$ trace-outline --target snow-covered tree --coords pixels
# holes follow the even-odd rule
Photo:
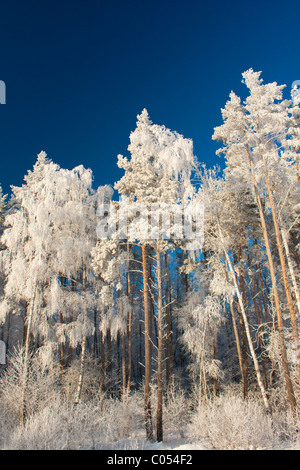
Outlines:
[[[26,383],[26,371],[28,364],[31,339],[36,337],[47,355],[55,352],[59,343],[63,345],[67,340],[72,347],[83,341],[83,349],[86,336],[93,331],[93,323],[88,317],[88,311],[95,300],[93,295],[87,291],[87,286],[92,274],[90,253],[96,238],[96,210],[97,200],[102,201],[105,195],[105,189],[92,192],[92,172],[81,166],[70,170],[64,170],[47,158],[45,153],[41,152],[33,169],[24,177],[25,183],[20,187],[13,187],[14,210],[7,214],[5,221],[7,227],[1,240],[6,246],[3,256],[6,278],[1,310],[4,316],[21,305],[25,305],[25,340],[24,379]]]
[[[282,170],[280,156],[287,142],[289,115],[288,107],[290,103],[282,99],[283,87],[275,83],[263,84],[259,72],[255,72],[251,69],[243,74],[243,80],[249,91],[249,94],[244,103],[232,91],[230,98],[222,112],[224,123],[215,129],[213,139],[224,142],[224,147],[217,152],[220,154],[224,153],[227,166],[232,173],[242,174],[246,184],[246,188],[251,190],[258,208],[270,273],[277,319],[277,324],[281,345],[282,363],[290,405],[294,411],[296,405],[286,352],[283,327],[283,318],[276,273],[270,238],[270,230],[267,226],[267,214],[264,206],[268,207],[271,214],[276,242],[276,248],[279,254],[281,271],[289,310],[294,338],[298,337],[294,306],[291,300],[291,295],[286,270],[286,264],[283,250],[283,246],[279,228],[278,217],[271,179],[276,173],[285,179],[285,174]]]
[[[104,336],[108,335],[113,340],[117,339],[118,335],[120,334],[122,346],[122,393],[124,399],[130,385],[126,383],[126,379],[125,336],[132,309],[126,290],[126,274],[129,254],[124,250],[124,246],[120,242],[120,240],[107,238],[98,241],[92,252],[92,264],[96,275],[99,279],[100,284],[98,288],[102,310],[102,314],[99,327],[101,332]],[[131,360],[131,356],[127,361]]]
[[[157,296],[158,354],[157,380],[158,384],[157,440],[162,440],[162,398],[163,346],[164,326],[163,317],[164,311],[162,295],[161,262],[161,253],[164,242],[160,232],[162,212],[168,210],[168,206],[186,202],[192,197],[194,190],[190,178],[191,174],[195,167],[195,157],[193,151],[193,144],[190,139],[186,139],[181,135],[166,128],[152,123],[145,108],[137,119],[137,126],[130,136],[130,144],[128,148],[131,155],[130,160],[120,155],[118,157],[118,166],[126,171],[124,175],[114,186],[129,205],[129,209],[135,204],[134,210],[139,211],[139,221],[130,222],[133,238],[141,243],[143,276],[144,310],[145,345],[145,398],[146,432],[148,439],[152,439],[150,390],[151,368],[151,342],[150,327],[151,317],[149,309],[149,277],[147,263],[147,245],[152,245],[156,252]],[[152,219],[156,216],[158,223],[149,226],[149,213]]]
[[[217,381],[222,374],[221,363],[215,356],[214,352],[216,347],[217,333],[220,325],[224,319],[222,315],[222,304],[219,297],[215,295],[203,287],[198,290],[190,290],[187,295],[185,301],[184,306],[178,309],[178,325],[182,331],[181,339],[186,349],[190,352],[193,359],[192,365],[194,369],[192,372],[199,377],[199,398],[203,397],[207,399],[207,378]]]

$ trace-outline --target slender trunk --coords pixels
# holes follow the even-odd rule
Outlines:
[[[275,209],[275,206],[271,189],[269,180],[267,174],[265,174],[265,178],[270,205],[272,213],[273,221],[275,230],[277,246],[279,255],[282,274],[283,283],[288,305],[291,321],[293,338],[295,342],[298,342],[298,329],[295,309],[294,306],[289,286],[288,278],[287,274],[286,265],[283,249],[278,221]]]
[[[60,369],[61,381],[63,380],[65,364],[65,355],[64,353],[65,345],[63,341],[61,341],[60,346]],[[63,314],[64,313],[60,312],[60,320],[62,325],[64,323],[64,319]]]
[[[293,252],[297,265],[298,268],[300,268],[300,257],[298,253],[298,243],[294,232],[292,230],[290,233],[293,246],[294,249]]]
[[[66,360],[67,366],[70,366],[72,358],[73,350],[73,349],[69,342],[67,352],[67,356]],[[74,291],[76,290],[76,285],[74,280],[72,278],[71,285],[71,290]],[[70,323],[74,322],[73,321],[73,314],[71,313],[70,319]]]
[[[267,390],[268,388],[268,383],[267,379],[266,366],[264,358],[262,354],[264,350],[264,345],[262,341],[261,336],[262,335],[258,334],[258,350],[259,356],[261,359],[261,364],[263,380],[265,389]],[[252,285],[253,299],[255,315],[258,328],[258,331],[262,324],[262,318],[260,308],[257,301],[256,285],[255,284],[254,277],[252,274],[252,282],[251,280]]]
[[[128,347],[128,356],[127,377],[127,396],[129,396],[131,390],[132,372],[132,309],[131,294],[130,275],[129,268],[130,270],[129,260],[128,258],[127,265],[127,290],[126,295],[127,293],[128,302],[130,305],[130,309],[128,313],[127,324]],[[127,239],[127,255],[129,259],[129,242]]]
[[[212,380],[213,384],[213,396],[215,397],[219,395],[219,386],[218,379],[215,377],[214,376]],[[214,360],[217,360],[217,335],[213,338],[212,355],[212,356]]]
[[[97,310],[95,307],[94,312],[94,356],[97,358],[99,356],[98,343],[98,333],[97,335],[98,329],[97,314]]]
[[[283,242],[286,254],[290,276],[291,278],[298,311],[298,316],[300,313],[300,295],[297,282],[293,265],[290,255],[289,247],[288,244],[286,234],[284,230],[281,230]],[[300,362],[298,361],[296,366],[298,374],[298,383],[296,380],[296,385],[298,393],[299,393],[300,384],[299,380],[300,376]],[[295,341],[295,334],[294,336],[294,346],[298,349],[299,345],[299,341],[297,338]]]
[[[142,256],[143,278],[144,311],[144,333],[145,355],[145,378],[144,401],[145,417],[146,437],[149,441],[153,441],[152,415],[151,406],[151,387],[150,383],[151,379],[151,349],[150,326],[150,313],[148,297],[148,282],[147,265],[147,261],[146,248],[145,243],[142,243]]]
[[[287,359],[287,354],[285,344],[281,309],[276,277],[274,265],[270,245],[267,228],[262,205],[256,181],[253,163],[249,153],[249,162],[256,201],[259,211],[260,218],[264,239],[270,272],[271,279],[277,320],[277,325],[279,336],[282,366],[283,368],[289,403],[293,413],[295,413],[296,407],[296,402]]]
[[[261,365],[264,384],[266,390],[268,389],[268,385],[267,374],[266,369],[267,369],[264,357],[262,353],[265,349],[261,334],[260,335],[259,329],[262,327],[263,323],[261,307],[259,300],[259,293],[257,289],[257,285],[254,273],[252,271],[250,268],[251,262],[249,251],[247,249],[247,255],[248,265],[250,272],[252,291],[254,308],[257,325],[258,337],[258,348],[259,356],[261,359]]]
[[[101,362],[100,369],[100,389],[103,394],[105,393],[105,371],[106,367],[105,350],[103,335],[102,331],[100,331],[100,358]]]
[[[65,343],[62,341],[60,345],[60,366],[61,378],[61,382],[63,381],[65,364]],[[61,286],[64,287],[66,286],[66,278],[65,276],[61,276],[60,283],[61,281]],[[64,316],[62,311],[60,311],[60,318],[61,324],[64,324]]]
[[[35,285],[33,297],[27,322],[26,334],[25,338],[24,351],[24,355],[22,375],[22,394],[20,412],[20,424],[24,426],[26,421],[27,416],[26,407],[26,394],[27,388],[29,359],[30,341],[34,308],[35,299],[37,286]]]
[[[157,365],[157,441],[159,442],[163,441],[163,383],[162,379],[163,367],[163,318],[162,295],[162,290],[161,267],[160,252],[159,239],[156,242],[156,251],[157,273],[158,302],[158,342]]]
[[[166,280],[165,296],[166,310],[166,387],[168,387],[170,380],[171,375],[173,371],[173,358],[172,335],[172,329],[171,306],[170,282],[168,270],[168,266],[167,253],[165,253],[165,258]]]
[[[120,333],[121,339],[121,344],[122,362],[122,366],[121,364],[122,370],[122,399],[125,400],[126,396],[126,358],[125,339],[125,333],[123,332]]]
[[[113,375],[112,356],[112,344],[111,333],[110,328],[108,328],[106,337],[107,345],[107,361],[108,373],[109,387],[108,385],[109,391],[109,397],[113,398]]]
[[[267,412],[271,412],[270,406],[262,379],[257,358],[254,349],[249,326],[246,313],[244,308],[242,296],[238,285],[235,272],[230,259],[225,248],[225,255],[233,280],[235,287],[236,292],[240,306],[244,322],[250,352],[253,362],[256,374],[257,381],[261,392],[265,407]]]
[[[86,336],[84,336],[82,343],[81,353],[80,370],[79,376],[76,393],[74,401],[74,404],[78,404],[80,402],[82,390],[84,373],[85,368],[86,350]]]
[[[142,367],[143,357],[142,338],[142,325],[140,321],[139,326],[139,360],[138,364],[139,376],[139,381],[141,382],[143,379]]]
[[[246,398],[248,391],[248,344],[246,332],[242,314],[241,309],[239,302],[237,304],[237,308],[239,321],[241,340],[242,365],[243,369],[241,387],[242,385],[242,392],[243,398]],[[240,258],[241,260],[241,244],[239,240],[239,246],[238,255],[234,255],[234,262],[236,265],[241,263]],[[244,284],[240,276],[239,282],[240,290],[242,285]],[[243,295],[243,289],[242,291],[243,302],[245,302],[245,295]]]
[[[257,281],[259,286],[260,286],[259,293],[263,304],[265,317],[265,321],[269,324],[271,324],[271,319],[270,319],[268,307],[265,294],[263,279],[261,271],[261,268],[260,268]]]
[[[86,358],[86,352],[87,338],[85,332],[84,335],[82,342],[81,354],[80,367],[80,371],[79,376],[76,393],[75,395],[74,404],[78,404],[80,402],[82,391],[84,374]],[[86,268],[84,264],[83,268],[82,279],[82,289],[85,294],[86,288]],[[85,309],[85,317],[87,314],[87,307],[86,303],[84,307]]]
[[[199,394],[199,403],[204,402],[202,403],[207,403],[208,398],[207,393],[207,386],[206,373],[205,368],[203,363],[202,362],[200,369],[200,375]]]
[[[132,311],[131,308],[128,314],[127,326],[128,346],[128,356],[127,375],[127,396],[129,396],[131,391],[132,373]]]
[[[148,296],[149,300],[149,336],[151,340],[150,342],[150,346],[151,358],[152,356],[152,348],[154,337],[157,341],[158,334],[157,330],[157,326],[155,312],[155,308],[153,295],[151,295],[151,292],[149,287],[149,293],[150,295]],[[150,254],[149,258],[148,275],[149,282],[149,286],[153,285],[154,283],[153,270],[153,258]],[[154,335],[153,332],[153,328],[154,330]]]
[[[125,331],[121,331],[118,335],[118,357],[119,371],[121,368],[121,376],[122,388],[121,392],[122,400],[126,401],[127,390],[126,383],[126,356],[125,335]],[[123,306],[121,302],[119,305],[120,311],[119,313],[123,319]],[[119,270],[119,283],[121,283],[121,270]],[[121,348],[121,366],[120,363],[119,351]],[[118,294],[119,300],[120,298],[120,292],[119,290]],[[120,246],[119,248],[119,254],[120,252]]]
[[[235,289],[240,307],[243,319],[250,352],[253,362],[257,380],[258,385],[260,389],[265,407],[267,412],[271,412],[271,410],[267,395],[262,379],[257,358],[255,352],[252,341],[251,334],[247,317],[246,312],[244,307],[242,295],[239,287],[237,279],[236,274],[229,256],[225,247],[224,240],[220,226],[219,227],[219,231],[220,237],[222,241],[224,252],[227,264],[231,273]]]
[[[241,350],[242,366],[243,370],[242,377],[242,393],[244,398],[246,398],[248,391],[248,358],[247,337],[241,309],[240,304],[238,301],[237,308],[239,319],[239,323],[241,335]]]
[[[265,177],[267,188],[268,196],[272,213],[274,227],[275,229],[276,239],[279,256],[283,282],[285,292],[291,321],[293,339],[295,345],[298,345],[299,337],[298,332],[298,328],[296,315],[296,311],[292,297],[289,285],[288,275],[287,274],[285,258],[282,243],[278,220],[276,214],[274,201],[266,169]],[[295,386],[298,390],[299,387],[300,371],[300,364],[297,364],[298,383],[296,380]]]
[[[233,300],[231,296],[230,295],[229,301],[233,327],[235,338],[237,351],[240,369],[242,380],[242,384],[244,381],[244,376],[243,378],[244,373],[243,362],[241,347],[240,342],[238,331],[235,316],[233,306]]]
[[[300,315],[300,294],[297,282],[293,264],[290,254],[290,252],[288,244],[286,232],[282,229],[281,232],[287,260],[291,279],[296,300],[298,312]]]

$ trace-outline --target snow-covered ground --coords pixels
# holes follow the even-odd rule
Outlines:
[[[105,447],[105,450],[113,450],[117,451],[128,450],[126,451],[135,450],[158,452],[163,452],[169,450],[174,451],[178,451],[183,453],[187,451],[217,450],[208,442],[198,441],[197,440],[193,441],[190,437],[179,439],[175,432],[168,433],[167,432],[163,442],[156,442],[150,443],[144,440],[144,430],[141,430],[136,436],[129,439],[123,439],[110,446]],[[255,446],[251,445],[247,448],[235,449],[238,450],[300,450],[300,443],[292,443],[286,442],[282,444],[274,443],[274,445],[264,446]]]
[[[170,441],[172,442],[166,443],[159,443],[157,442],[152,444],[148,444],[144,449],[145,450],[177,450],[181,451],[192,450],[192,451],[197,450],[195,451],[202,450],[211,450],[210,448],[206,446],[201,443],[190,443],[180,444]]]

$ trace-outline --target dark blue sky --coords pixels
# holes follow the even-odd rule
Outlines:
[[[162,124],[192,139],[198,158],[210,166],[219,161],[215,154],[217,144],[211,141],[212,129],[221,123],[220,108],[224,106],[232,89],[239,94],[246,92],[241,84],[241,73],[251,67],[255,70],[262,70],[264,82],[274,81],[287,85],[286,97],[289,97],[291,83],[300,78],[300,9],[299,2],[270,0],[204,2],[200,0],[154,0],[150,2],[131,0],[28,0],[0,1],[0,80],[5,81],[7,90],[7,105],[0,105],[0,179],[4,192],[8,193],[10,184],[20,185],[27,170],[32,168],[40,151],[45,150],[48,156],[63,167],[68,168],[81,164],[93,170],[96,185],[113,184],[123,173],[116,167],[117,153],[127,154],[130,132],[135,129],[136,116],[145,106],[155,123]]]

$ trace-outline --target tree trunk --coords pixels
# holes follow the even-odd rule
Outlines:
[[[242,354],[239,336],[233,307],[233,300],[231,296],[230,295],[229,301],[233,327],[235,338],[237,351],[239,362],[241,376],[243,384],[244,380],[243,376],[244,372]],[[243,391],[243,396],[244,394],[244,389]]]
[[[60,346],[60,368],[61,384],[63,381],[65,365],[65,355],[64,353],[65,345],[63,341],[61,341]],[[64,313],[60,312],[60,321],[62,325],[64,323],[64,319],[63,314]]]
[[[24,426],[26,421],[27,414],[26,409],[26,393],[28,377],[28,364],[29,360],[30,340],[31,333],[35,299],[37,286],[35,285],[30,311],[27,322],[26,334],[25,338],[23,367],[22,376],[22,394],[20,412],[20,424]]]
[[[130,267],[129,260],[128,258],[127,265],[127,283],[126,292],[128,300],[128,302],[130,305],[130,311],[128,312],[127,325],[128,347],[128,356],[127,377],[127,396],[129,396],[131,391],[132,371],[132,308],[131,295],[130,274],[130,270],[129,272]],[[127,255],[129,259],[129,257],[129,242],[127,239]]]
[[[60,367],[61,379],[61,383],[63,383],[64,374],[65,366],[65,344],[62,340],[61,342],[60,347]],[[65,287],[66,285],[66,277],[62,275],[60,279],[61,287]],[[64,316],[62,311],[60,311],[60,318],[61,324],[64,324]]]
[[[123,332],[120,333],[121,339],[121,343],[122,363],[122,399],[125,400],[126,398],[126,389],[127,391],[126,384],[126,358],[125,339],[125,333]]]
[[[265,178],[270,206],[271,208],[273,221],[275,230],[277,246],[279,255],[282,274],[283,283],[288,305],[291,321],[293,338],[296,344],[298,341],[298,329],[295,309],[294,306],[289,286],[288,278],[287,274],[286,265],[283,249],[280,233],[278,221],[275,209],[275,206],[271,189],[268,177],[266,172]]]
[[[255,195],[256,201],[259,211],[260,218],[263,234],[269,267],[272,284],[277,320],[277,326],[279,335],[281,358],[289,402],[292,412],[295,413],[296,407],[296,401],[288,365],[284,336],[282,316],[279,296],[275,271],[270,245],[267,228],[262,205],[256,181],[253,163],[249,152],[248,155],[251,174]]]
[[[249,326],[246,313],[244,308],[242,296],[240,291],[238,285],[235,272],[227,252],[225,248],[225,255],[229,268],[231,272],[235,287],[243,318],[250,351],[254,365],[257,381],[261,392],[265,407],[267,412],[271,412],[270,405],[268,401],[266,391],[262,379],[257,358],[254,349],[252,340]]]
[[[128,314],[127,326],[128,346],[128,356],[127,375],[127,396],[129,396],[131,392],[132,372],[132,309]]]
[[[93,350],[94,348],[94,354],[95,358],[98,358],[99,356],[98,339],[98,329],[97,314],[97,310],[95,307],[94,312],[94,345]]]
[[[239,322],[241,338],[242,368],[243,366],[242,381],[242,390],[243,398],[246,398],[248,393],[248,344],[246,332],[240,305],[238,301],[237,307]],[[244,282],[242,272],[239,280],[239,284],[241,291],[244,304],[245,306],[245,299]],[[241,242],[239,239],[239,245],[238,256],[234,255],[235,264],[241,264]]]
[[[73,350],[73,349],[69,342],[67,350],[66,365],[69,366],[70,366],[72,358]],[[76,290],[76,285],[74,280],[72,278],[71,283],[71,290],[74,291]],[[73,314],[71,313],[70,319],[70,323],[74,322],[73,321]]]
[[[219,383],[217,378],[215,377],[212,378],[213,386],[213,396],[215,397],[219,395]],[[214,360],[217,360],[217,333],[213,340],[212,352],[212,356]]]
[[[83,382],[84,372],[85,368],[86,350],[86,336],[84,336],[82,343],[81,353],[80,370],[76,393],[74,401],[74,404],[79,404],[81,397]]]
[[[292,280],[293,288],[296,300],[298,312],[300,315],[300,293],[299,291],[295,273],[292,261],[288,244],[287,237],[285,230],[282,229],[281,232],[284,246],[286,254],[289,269],[291,280]]]
[[[161,269],[160,250],[159,241],[157,238],[156,243],[156,251],[157,273],[158,304],[158,337],[157,370],[157,441],[159,442],[163,441],[163,383],[162,379],[163,367],[163,319],[162,296],[162,288]]]
[[[243,398],[246,398],[248,391],[248,357],[247,338],[244,321],[243,322],[243,317],[240,305],[238,301],[237,308],[239,320],[239,323],[241,335],[241,349],[242,367],[243,371],[242,376],[242,390]]]
[[[74,404],[79,404],[81,397],[83,382],[86,358],[86,348],[87,338],[85,332],[84,334],[81,351],[80,370],[79,377],[74,402]],[[82,279],[82,289],[85,294],[86,288],[86,268],[84,264],[83,268]],[[86,310],[86,314],[87,316],[87,312]]]
[[[264,309],[264,314],[266,323],[269,325],[271,324],[268,307],[265,294],[263,279],[261,270],[263,269],[260,267],[257,280],[258,284],[260,287],[260,289],[258,289],[263,305]]]
[[[147,263],[147,259],[146,248],[145,243],[142,243],[142,256],[143,278],[144,311],[144,334],[145,356],[145,380],[144,399],[145,421],[146,433],[146,437],[149,441],[153,441],[152,415],[151,406],[151,349],[150,326],[150,315],[148,293],[148,282]]]
[[[294,250],[293,249],[293,254],[295,258],[297,265],[298,269],[300,269],[300,256],[299,256],[297,247],[298,243],[294,232],[292,230],[290,233],[293,246]]]
[[[251,275],[252,279],[251,281],[252,285],[253,298],[254,308],[258,331],[259,329],[262,325],[262,318],[261,314],[260,307],[257,301],[256,285],[255,282],[254,277],[255,276]],[[261,364],[263,380],[265,389],[267,390],[268,388],[268,382],[267,377],[266,366],[264,358],[262,353],[265,349],[260,334],[258,334],[258,350],[259,356],[261,359]]]
[[[112,398],[113,396],[113,374],[112,355],[112,345],[111,332],[110,328],[108,328],[106,336],[107,346],[107,359],[108,375],[108,379],[109,383],[108,387],[109,391],[109,397]]]
[[[103,394],[105,393],[105,371],[106,367],[105,350],[104,340],[102,331],[100,331],[100,359],[101,363],[100,368],[100,389]]]
[[[270,405],[268,400],[267,395],[262,379],[257,358],[255,352],[252,341],[251,334],[247,317],[243,302],[242,294],[241,293],[236,276],[236,274],[229,256],[225,247],[224,240],[220,226],[219,227],[219,232],[222,243],[227,264],[231,273],[241,311],[243,319],[250,352],[253,362],[257,380],[258,385],[260,389],[265,407],[266,410],[269,414],[271,411]]]
[[[167,275],[166,282],[165,294],[166,312],[166,387],[168,387],[170,380],[171,375],[173,371],[173,358],[172,335],[172,329],[171,306],[170,282],[168,268],[167,253],[165,253],[165,263],[166,277]]]

